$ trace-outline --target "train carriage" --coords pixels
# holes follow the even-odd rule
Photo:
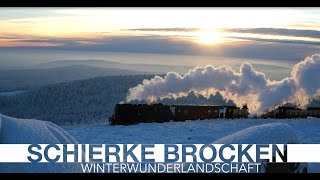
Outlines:
[[[320,118],[320,108],[318,107],[309,107],[305,109],[302,109],[294,107],[279,107],[262,115],[263,118],[279,118],[283,119],[298,118],[316,117]]]
[[[111,125],[125,125],[141,123],[154,122],[182,121],[189,120],[197,120],[210,119],[225,118],[229,119],[238,118],[246,118],[249,114],[247,106],[245,106],[241,109],[235,106],[223,106],[201,105],[172,105],[172,106],[160,104],[117,104],[115,108],[115,113],[109,119]]]

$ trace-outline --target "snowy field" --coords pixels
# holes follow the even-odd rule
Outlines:
[[[0,143],[5,144],[17,143],[24,144],[34,143],[57,144],[75,144],[79,143],[88,144],[124,144],[128,143],[155,144],[210,144],[233,143],[237,144],[248,143],[260,144],[295,143],[320,144],[320,119],[314,118],[290,120],[278,120],[272,119],[266,120],[259,119],[225,120],[210,120],[179,122],[155,123],[145,123],[127,126],[111,126],[107,123],[87,125],[68,126],[60,127],[50,122],[31,119],[22,119],[6,116],[0,114]],[[79,164],[53,164],[47,163],[41,164],[19,163],[0,163],[0,172],[80,172]],[[308,172],[320,173],[320,163],[313,163],[308,165]]]
[[[184,144],[189,143],[207,144],[223,137],[252,126],[276,122],[283,122],[290,125],[298,136],[300,143],[315,144],[320,144],[320,119],[316,118],[310,118],[306,119],[283,120],[269,119],[261,119],[217,120],[204,120],[181,122],[155,123],[144,123],[126,126],[111,126],[107,123],[88,125],[66,126],[62,127],[80,143],[107,143],[111,144],[122,143],[167,143],[180,143]]]
[[[277,122],[283,122],[289,124],[297,135],[300,143],[313,144],[320,144],[320,119],[316,118],[310,118],[306,119],[283,120],[271,119],[265,119],[213,120],[205,120],[181,122],[155,123],[148,123],[126,126],[111,126],[107,123],[102,124],[88,125],[68,126],[62,127],[80,143],[98,144],[103,143],[113,144],[130,143],[153,144],[159,144],[163,143],[170,144],[206,144],[211,143],[224,137],[253,126]],[[309,172],[320,173],[320,163],[309,164]],[[266,138],[266,143],[270,142],[270,137],[268,141]]]

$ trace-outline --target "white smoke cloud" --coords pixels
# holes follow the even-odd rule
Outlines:
[[[310,98],[314,97],[319,94],[320,80],[320,54],[316,54],[310,57],[307,57],[302,61],[295,65],[292,70],[291,75],[299,87],[300,90],[304,91],[306,96]]]
[[[309,99],[320,95],[320,54],[316,54],[310,57],[307,57],[293,67],[290,78],[289,76],[280,81],[273,81],[268,79],[264,73],[255,70],[250,63],[245,62],[240,67],[239,72],[226,65],[218,67],[210,65],[203,67],[196,67],[184,75],[173,72],[168,72],[164,78],[156,76],[150,80],[145,80],[137,86],[129,89],[129,93],[127,97],[127,101],[138,100],[144,100],[153,101],[167,97],[177,97],[185,95],[192,91],[200,94],[210,92],[214,93],[220,91],[224,98],[233,100],[238,106],[247,103],[251,113],[259,113],[274,106],[289,102],[299,102],[300,107],[308,104]]]

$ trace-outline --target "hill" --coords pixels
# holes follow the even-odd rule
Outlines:
[[[42,68],[21,70],[6,70],[0,71],[0,92],[18,90],[23,90],[61,82],[65,82],[90,78],[102,76],[129,75],[145,74],[147,73],[133,70],[115,68],[99,67],[86,65],[70,65],[66,66],[62,66]]]

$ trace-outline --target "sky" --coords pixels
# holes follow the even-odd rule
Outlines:
[[[167,54],[208,55],[234,57],[247,57],[267,59],[275,59],[296,60],[319,52],[320,46],[320,8],[97,8],[43,8],[9,7],[0,9],[0,48],[23,49],[23,48],[86,51],[123,52]]]

